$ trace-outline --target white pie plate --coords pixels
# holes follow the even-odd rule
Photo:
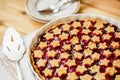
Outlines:
[[[27,0],[26,6],[25,10],[26,8],[26,12],[28,15],[29,16],[33,19],[37,21],[44,22],[48,22],[54,19],[67,16],[68,15],[74,14],[74,13],[78,12],[78,11],[80,8],[80,1],[79,0],[73,3],[69,3],[63,6],[61,10],[59,12],[55,13],[46,14],[40,13],[36,10],[36,7],[37,1],[43,1],[41,0]],[[48,3],[45,4],[48,5],[49,5],[49,1]]]
[[[29,58],[28,56],[29,60],[29,63],[31,68],[34,73],[38,78],[40,80],[41,80],[37,74],[34,70],[31,64],[30,56],[31,52],[31,47],[36,43],[34,42],[38,42],[37,41],[38,36],[43,34],[46,30],[56,24],[61,23],[72,20],[77,20],[83,18],[98,18],[108,21],[108,22],[117,26],[120,28],[120,22],[111,18],[110,18],[103,16],[91,14],[75,14],[77,15],[73,15],[58,19],[57,19],[53,21],[48,23],[38,30],[32,39],[30,44],[29,47],[28,52],[29,56],[28,54]]]

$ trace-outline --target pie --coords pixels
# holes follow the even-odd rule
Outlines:
[[[46,31],[41,35],[39,35],[37,42],[32,46],[31,51],[31,62],[33,67],[35,71],[39,76],[42,80],[120,80],[120,31],[117,26],[98,18],[86,18],[84,19],[76,20],[60,23],[55,25]]]

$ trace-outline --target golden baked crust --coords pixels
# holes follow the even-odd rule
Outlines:
[[[46,79],[42,76],[41,75],[38,69],[35,65],[35,62],[33,57],[33,53],[32,52],[30,56],[32,67],[33,65],[34,70],[42,80],[44,80]]]

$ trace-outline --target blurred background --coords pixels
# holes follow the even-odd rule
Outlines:
[[[26,14],[25,9],[26,4],[27,0],[0,0],[0,45],[2,42],[2,38],[5,32],[9,25],[10,26],[14,26],[15,30],[16,28],[18,32],[23,36],[32,32],[36,30],[41,27],[41,26],[45,24],[46,23],[38,22],[33,20]],[[120,21],[120,0],[80,0],[81,4],[80,11],[79,9],[78,14],[83,13],[90,13],[94,14],[103,15],[117,20]]]

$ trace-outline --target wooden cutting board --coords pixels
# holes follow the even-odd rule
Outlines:
[[[27,15],[25,11],[25,7],[27,0],[0,0],[0,44],[2,43],[2,39],[5,32],[9,25],[10,26],[14,26],[17,30],[22,36],[30,33],[36,30],[41,27],[41,26],[45,24],[44,23],[38,22],[33,20]],[[120,20],[120,0],[81,0],[81,7],[78,13],[90,13],[95,14],[102,15],[113,18],[117,20]]]

